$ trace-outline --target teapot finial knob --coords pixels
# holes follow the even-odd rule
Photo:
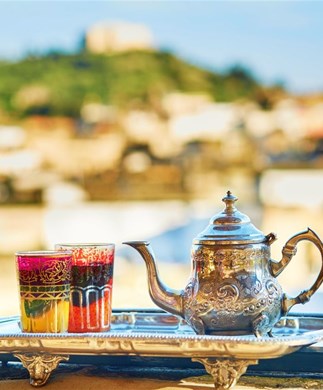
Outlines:
[[[230,192],[232,191],[227,191],[227,195],[221,200],[226,204],[226,207],[224,211],[228,214],[231,214],[235,212],[236,210],[236,206],[235,208],[234,203],[239,199]]]

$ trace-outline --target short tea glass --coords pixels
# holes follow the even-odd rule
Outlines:
[[[20,307],[21,317],[20,324],[22,332],[42,332],[59,333],[68,331],[69,306],[71,274],[72,256],[72,252],[48,251],[27,251],[15,253],[18,283],[19,283]]]
[[[72,271],[69,320],[68,331],[73,333],[94,332],[100,332],[109,330],[111,325],[113,272],[115,245],[110,243],[93,243],[89,244],[56,244],[55,249],[61,251],[72,250]]]

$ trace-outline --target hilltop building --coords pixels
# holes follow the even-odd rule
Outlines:
[[[95,54],[102,54],[112,52],[119,52],[131,50],[149,50],[153,49],[153,39],[152,34],[148,28],[144,25],[125,22],[107,22],[105,23],[100,23],[96,24],[89,29],[86,34],[86,48],[91,52]]]

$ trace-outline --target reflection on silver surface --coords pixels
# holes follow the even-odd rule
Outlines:
[[[122,312],[113,312],[112,327],[110,332],[76,334],[22,333],[19,327],[18,317],[12,317],[0,319],[0,349],[2,353],[19,352],[51,352],[71,354],[106,354],[156,356],[215,357],[227,357],[237,359],[257,359],[278,357],[295,351],[303,346],[307,346],[323,340],[323,318],[292,315],[281,319],[273,331],[274,337],[263,337],[259,339],[252,335],[230,336],[216,336],[196,335],[190,327],[182,320],[172,315],[162,312],[154,311],[148,312],[130,310]]]

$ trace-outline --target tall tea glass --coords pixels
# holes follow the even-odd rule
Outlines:
[[[90,244],[56,244],[54,249],[62,251],[72,250],[72,269],[71,292],[69,323],[68,331],[77,333],[90,332],[100,332],[110,330],[111,318],[112,289],[113,281],[113,272],[115,245],[110,243],[92,243]]]
[[[21,328],[23,332],[44,332],[59,333],[68,331],[69,306],[71,274],[72,256],[72,252],[48,251],[26,251],[26,252],[16,252],[16,264],[20,298],[21,324]]]

